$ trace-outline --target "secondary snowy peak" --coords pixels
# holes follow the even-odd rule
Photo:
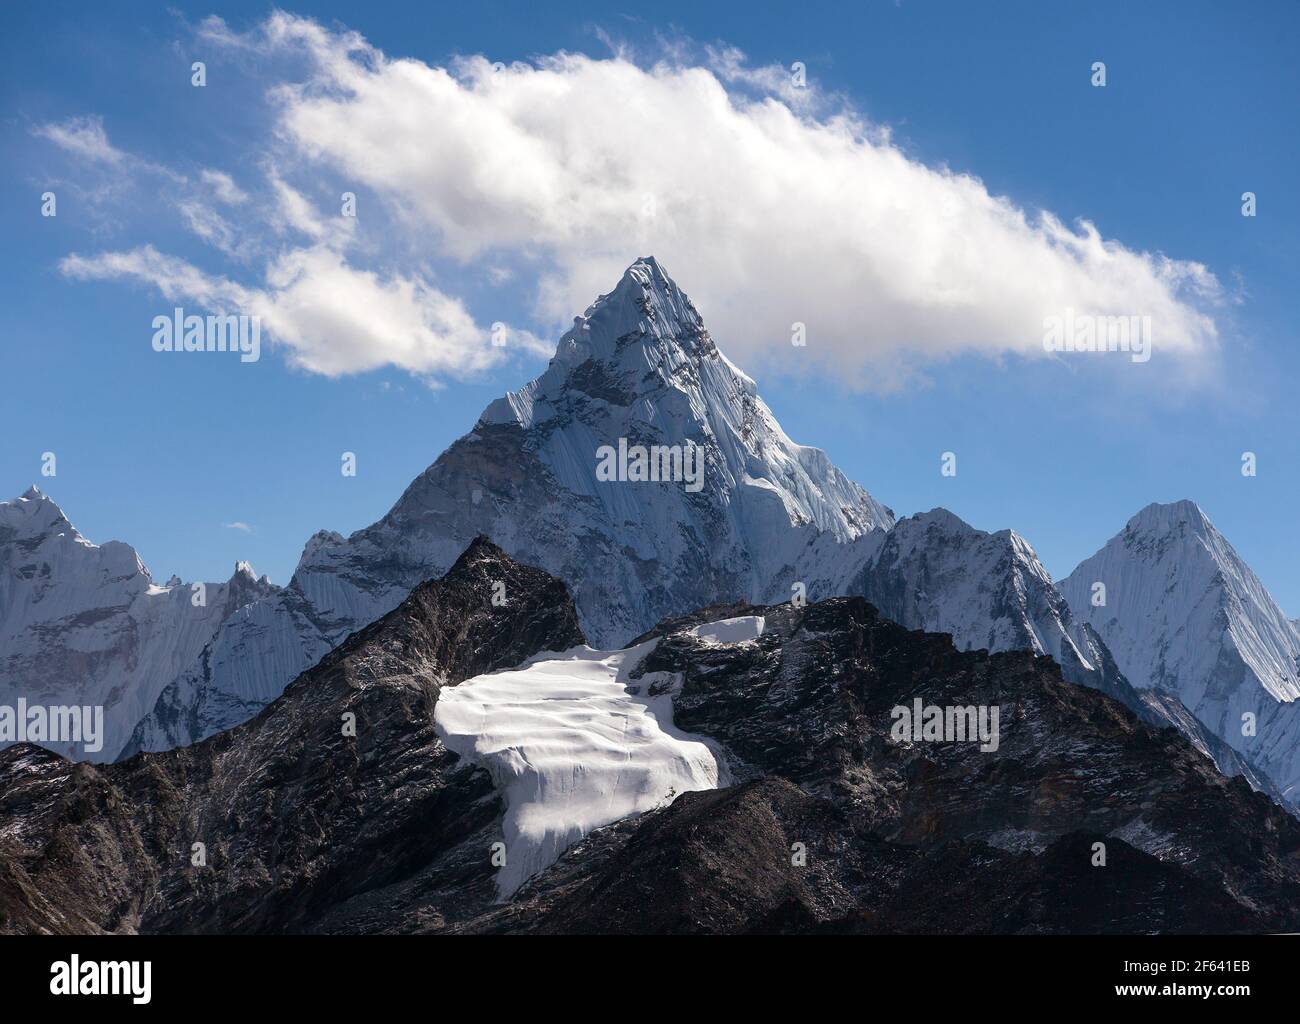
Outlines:
[[[1257,764],[1254,751],[1234,751],[1190,712],[1177,694],[1135,690],[1098,630],[1082,614],[1076,614],[1025,538],[1010,530],[989,533],[973,528],[947,510],[941,508],[901,520],[875,544],[861,571],[840,592],[864,595],[888,617],[910,628],[949,633],[960,650],[987,649],[992,652],[1026,650],[1055,659],[1067,680],[1099,690],[1120,701],[1147,723],[1177,729],[1226,776],[1244,774],[1253,786],[1277,798],[1282,794]]]
[[[940,508],[900,520],[884,539],[850,593],[861,593],[887,617],[910,628],[951,634],[959,650],[986,649],[992,652],[1023,650],[1054,657],[1068,677],[1080,682],[1080,674],[1102,671],[1106,658],[1095,638],[1075,618],[1030,544],[1011,529],[990,533],[973,528],[948,510]]]
[[[1277,606],[1261,582],[1195,502],[1148,505],[1097,553],[1080,564],[1060,586],[1076,615],[1098,630],[1132,685],[1175,694],[1214,734],[1258,763],[1292,800],[1300,791],[1300,683],[1300,632]],[[1244,727],[1244,714],[1254,715],[1254,729]]]
[[[1280,702],[1300,698],[1300,634],[1272,599],[1264,586],[1195,502],[1185,501],[1149,505],[1131,519],[1122,531],[1062,582],[1061,589],[1078,615],[1097,627],[1134,685],[1177,691],[1190,706],[1222,700],[1230,689],[1249,681]],[[1224,675],[1227,668],[1244,670],[1246,677]]]
[[[153,706],[161,691],[199,652],[223,620],[240,607],[261,600],[275,590],[264,577],[259,580],[238,568],[229,582],[189,586],[175,578],[158,586],[133,547],[115,540],[98,546],[81,536],[55,502],[33,486],[20,498],[0,503],[0,705],[13,706],[22,698],[31,706],[68,705],[103,708],[103,734],[92,743],[40,739],[46,746],[72,757],[105,760],[114,757],[138,720]]]

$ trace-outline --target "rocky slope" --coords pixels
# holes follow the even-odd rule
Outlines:
[[[156,583],[132,546],[114,540],[99,546],[85,539],[50,498],[34,487],[15,500],[0,503],[0,705],[14,706],[20,697],[32,704],[104,706],[103,749],[87,752],[81,744],[47,743],[52,750],[97,761],[114,759],[140,718],[150,710],[164,687],[195,659],[223,622],[278,591],[265,577],[258,579],[246,562],[237,564],[228,582],[202,584],[202,598],[193,586],[174,578],[162,586]]]
[[[484,768],[447,750],[434,725],[442,689],[583,642],[575,607],[561,583],[478,540],[442,579],[420,586],[401,606],[341,645],[250,722],[186,749],[138,756],[114,765],[74,764],[28,745],[0,752],[0,931],[662,932],[835,931],[1262,931],[1300,928],[1300,824],[1240,779],[1225,779],[1174,730],[1155,730],[1100,692],[1064,682],[1054,662],[1028,653],[962,652],[945,635],[906,631],[859,598],[838,598],[806,606],[712,608],[665,623],[640,640],[647,652],[625,677],[627,689],[670,698],[675,727],[708,739],[736,782],[724,789],[680,794],[668,806],[593,831],[502,903],[498,901],[492,844],[505,841],[505,800]],[[894,708],[922,705],[997,707],[1000,725],[995,751],[973,742],[896,739]],[[699,628],[737,615],[762,619],[762,630]],[[192,864],[195,842],[205,843],[206,864]],[[504,582],[508,603],[492,604],[496,582]],[[1106,865],[1093,867],[1097,843],[1105,843]]]

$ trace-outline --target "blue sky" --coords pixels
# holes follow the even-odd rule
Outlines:
[[[689,97],[672,132],[673,160],[656,163],[662,111],[638,106],[649,79],[616,77],[632,146],[671,184],[660,225],[641,237],[607,212],[608,193],[575,196],[611,227],[554,219],[564,239],[520,238],[508,203],[430,194],[428,180],[459,194],[466,169],[417,166],[466,141],[419,128],[405,148],[357,153],[356,136],[395,134],[374,108],[402,95],[400,73],[376,82],[369,108],[272,95],[311,71],[303,35],[269,46],[265,4],[15,8],[7,12],[0,57],[5,387],[0,489],[9,498],[37,481],[91,540],[129,540],[158,577],[225,578],[238,557],[284,583],[311,532],[367,526],[495,397],[543,368],[539,347],[650,245],[696,301],[722,349],[750,372],[791,437],[826,449],[839,467],[902,515],[944,505],[981,529],[1017,528],[1058,578],[1099,547],[1147,502],[1191,497],[1204,507],[1291,615],[1300,615],[1300,557],[1293,539],[1300,492],[1295,305],[1300,74],[1293,59],[1300,7],[1260,3],[1244,14],[1224,4],[999,4],[997,18],[973,4],[899,3],[765,7],[661,3],[623,16],[605,4],[527,5],[292,4],[333,46],[350,29],[383,56],[441,68],[459,54],[533,65],[564,50],[608,63],[617,47],[633,69],[666,60],[722,78],[745,55],[727,88],[774,96],[823,128],[846,109],[866,126],[881,161],[845,164],[847,150],[810,158],[825,133],[796,131],[790,169],[762,155],[736,177],[737,212],[688,205],[697,181],[672,176],[696,158]],[[984,191],[1073,226],[1081,217],[1135,258],[1134,285],[1104,284],[1170,315],[1210,317],[1212,337],[1194,326],[1143,366],[1113,354],[1049,360],[996,337],[996,325],[1038,306],[997,295],[1004,247],[1011,267],[1034,266],[1034,242],[966,226]],[[347,346],[279,295],[278,322],[303,333],[297,348],[269,344],[260,362],[152,352],[150,320],[172,307],[149,272],[70,271],[66,258],[141,252],[147,245],[170,266],[269,295],[264,265],[289,250],[330,256],[289,270],[328,292],[336,281],[362,288],[377,273],[398,324],[411,302],[437,305],[434,327],[371,369],[364,330]],[[906,216],[879,218],[863,249],[878,283],[855,305],[855,237],[815,218],[782,225],[776,244],[745,218],[745,195],[762,196],[768,168],[781,210],[846,212],[908,192]],[[825,236],[828,266],[812,266],[816,287],[784,298],[772,263],[734,273],[697,255],[714,247],[796,249]],[[321,242],[313,220],[296,223],[276,179],[319,212],[345,189],[359,196],[355,238]],[[1160,255],[1213,275],[1214,291],[1172,304],[1144,277]],[[951,260],[960,316],[950,316],[944,292],[910,287],[938,240],[972,250]],[[752,335],[783,316],[809,322],[808,350],[758,344]],[[963,185],[950,215],[934,218],[930,171],[976,177],[980,195]],[[477,352],[469,336],[497,320],[513,329],[508,349]],[[822,195],[821,166],[866,174],[843,194]],[[770,70],[805,64],[812,94],[789,95]],[[231,229],[224,248],[196,233],[195,209]],[[204,170],[222,172],[246,200],[219,203]],[[473,171],[507,175],[518,155],[502,150]],[[556,75],[583,82],[606,69],[568,66]],[[57,192],[58,217],[40,217],[40,194]],[[357,452],[358,476],[339,474],[340,452]],[[957,477],[939,475],[941,452],[958,453]],[[208,85],[190,86],[191,61],[207,63]],[[1258,216],[1241,217],[1241,192],[1257,193]],[[43,451],[58,455],[57,477],[39,476]],[[1242,451],[1258,454],[1258,476],[1240,475]],[[1095,272],[1060,293],[1093,294]],[[397,154],[416,167],[408,178],[389,173]],[[1095,60],[1108,68],[1105,88],[1089,84]],[[519,72],[520,105],[538,76]],[[559,215],[529,208],[542,226]]]

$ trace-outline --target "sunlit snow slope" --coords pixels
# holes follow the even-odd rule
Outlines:
[[[544,654],[515,670],[479,676],[442,691],[435,709],[435,726],[448,748],[486,767],[507,801],[504,828],[507,860],[497,877],[500,895],[507,898],[527,879],[556,860],[566,848],[596,828],[666,804],[683,792],[716,788],[727,783],[726,770],[705,742],[677,730],[672,723],[671,690],[675,678],[663,673],[649,673],[635,680],[629,675],[658,641],[650,641],[625,650],[602,652],[583,646],[558,654]],[[763,627],[761,618],[717,624],[716,642],[757,636]]]

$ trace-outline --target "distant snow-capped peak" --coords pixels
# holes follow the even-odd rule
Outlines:
[[[1133,686],[1175,695],[1211,733],[1259,765],[1290,801],[1300,800],[1300,631],[1282,612],[1259,579],[1196,503],[1187,500],[1146,506],[1098,552],[1083,562],[1059,586],[1077,616],[1091,624],[1104,640]]]
[[[950,633],[959,649],[1028,650],[1053,657],[1070,676],[1100,670],[1105,660],[1094,637],[1077,621],[1028,541],[1011,529],[990,533],[975,529],[945,508],[901,519],[884,538],[854,589],[864,594],[886,616],[911,628]]]
[[[1185,501],[1147,505],[1097,553],[1080,564],[1060,586],[1074,611],[1100,631],[1131,683],[1141,687],[1156,687],[1176,691],[1190,707],[1222,698],[1224,656],[1235,658],[1256,684],[1278,701],[1294,701],[1300,694],[1300,634],[1253,572],[1195,502]],[[1104,604],[1094,603],[1097,583],[1104,585]]]
[[[46,745],[72,757],[113,758],[162,690],[197,655],[222,621],[238,608],[264,598],[275,591],[266,578],[256,579],[247,563],[240,563],[228,583],[206,583],[198,592],[175,576],[159,586],[132,545],[113,540],[97,545],[83,537],[50,497],[34,486],[17,499],[0,503],[0,704],[14,706],[21,697],[30,703],[104,707],[103,749],[92,752],[66,742],[49,741]]]

